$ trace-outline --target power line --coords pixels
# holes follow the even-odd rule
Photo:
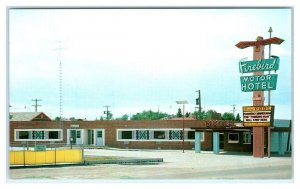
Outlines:
[[[35,104],[31,106],[34,106],[35,108],[35,112],[37,112],[37,107],[42,105],[38,105],[38,101],[43,101],[40,99],[34,99],[31,101],[35,101]]]

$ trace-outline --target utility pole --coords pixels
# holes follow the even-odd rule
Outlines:
[[[198,98],[196,100],[196,105],[199,105],[199,119],[201,120],[202,119],[201,116],[201,91],[199,90],[195,91],[198,92]]]
[[[196,110],[200,107],[195,107],[195,112],[196,112],[198,111]],[[198,117],[197,112],[196,115],[196,120],[198,120]]]
[[[108,119],[109,113],[112,112],[107,109],[110,107],[112,107],[107,105],[102,107],[106,107],[106,111],[104,111],[104,115],[105,113],[106,115],[107,121]]]
[[[42,105],[38,105],[38,101],[41,101],[41,99],[34,99],[31,101],[35,101],[35,104],[33,105],[31,105],[35,107],[35,112],[37,112],[37,107]]]

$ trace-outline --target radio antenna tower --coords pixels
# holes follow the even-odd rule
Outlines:
[[[59,52],[59,109],[60,125],[60,126],[63,131],[63,108],[62,110],[63,104],[63,93],[62,93],[63,91],[62,86],[63,88],[62,83],[62,67],[61,56],[61,52],[63,49],[61,46],[61,41],[59,41],[59,47],[55,49],[55,50]]]
[[[235,104],[230,106],[233,106],[233,110],[232,111],[234,116],[235,116],[235,112],[236,110],[235,109],[236,105]]]

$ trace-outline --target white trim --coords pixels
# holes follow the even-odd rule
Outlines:
[[[14,140],[17,141],[61,141],[63,140],[62,135],[63,137],[62,133],[62,129],[14,129]],[[16,138],[17,134],[16,133],[21,131],[29,131],[27,132],[34,131],[56,131],[60,132],[60,138],[58,139],[18,139]]]

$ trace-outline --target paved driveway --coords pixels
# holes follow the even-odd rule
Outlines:
[[[253,179],[262,181],[272,179],[291,182],[292,176],[292,157],[253,158],[251,154],[231,154],[221,153],[217,156],[211,152],[202,152],[198,154],[191,150],[187,150],[183,154],[181,150],[128,150],[106,149],[88,149],[83,153],[87,156],[113,156],[139,158],[163,158],[164,162],[152,165],[125,165],[107,164],[87,166],[62,167],[50,168],[42,168],[14,169],[10,170],[10,177],[11,181],[21,181],[18,179],[42,180],[47,179],[47,181],[56,180],[91,180],[100,179],[98,181],[116,179],[120,180],[124,179],[161,180],[177,179],[202,181],[214,179],[229,180],[237,179],[244,180]]]

